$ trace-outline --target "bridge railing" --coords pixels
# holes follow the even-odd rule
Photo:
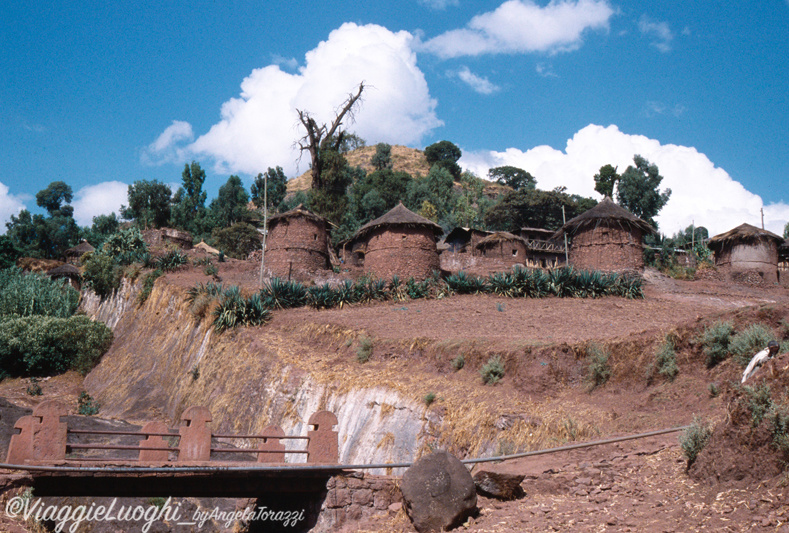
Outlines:
[[[15,424],[16,434],[12,435],[6,462],[10,464],[97,461],[154,463],[173,462],[179,463],[230,462],[211,458],[211,454],[255,454],[258,463],[285,463],[286,454],[303,455],[308,464],[337,464],[339,459],[338,433],[332,429],[338,422],[336,416],[328,411],[319,411],[311,416],[308,423],[312,427],[305,436],[287,436],[280,426],[269,425],[259,434],[212,434],[208,425],[213,420],[207,407],[197,406],[190,407],[182,414],[180,427],[173,431],[162,422],[148,422],[138,431],[113,431],[69,428],[65,418],[68,410],[58,401],[47,401],[36,406],[32,415],[20,417]],[[69,434],[87,440],[97,437],[140,438],[138,445],[88,442],[69,442]],[[254,448],[235,448],[211,444],[213,439],[242,439],[256,441]],[[137,451],[136,457],[111,457],[93,454],[84,455],[92,451]],[[285,441],[306,441],[304,449],[287,448]]]

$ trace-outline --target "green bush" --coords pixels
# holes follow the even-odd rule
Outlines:
[[[504,377],[505,373],[505,369],[501,359],[498,355],[490,358],[480,370],[483,382],[486,384],[494,384]]]
[[[60,374],[72,368],[86,375],[98,362],[103,354],[109,349],[113,338],[111,330],[102,323],[93,321],[82,315],[66,318],[37,316],[7,319],[0,322],[0,369],[8,376],[42,376]]]
[[[432,392],[430,392],[424,396],[423,400],[426,406],[430,406],[434,402],[436,398],[436,394]]]
[[[463,368],[465,364],[465,359],[463,355],[461,354],[451,360],[451,365],[454,370],[457,371]]]
[[[120,287],[121,279],[121,272],[113,259],[108,255],[101,253],[88,253],[83,256],[83,266],[82,275],[87,284],[96,294],[102,298],[109,296]]]
[[[139,230],[133,227],[121,230],[113,234],[105,241],[101,250],[93,255],[104,255],[108,256],[120,264],[126,264],[137,261],[140,255],[147,252],[147,247]]]
[[[785,406],[775,406],[770,414],[772,424],[773,446],[783,454],[785,459],[789,459],[789,409]]]
[[[745,367],[756,353],[764,349],[770,341],[775,340],[774,336],[770,329],[761,324],[753,324],[733,337],[730,344],[729,349],[734,358],[741,366]]]
[[[744,401],[751,414],[752,427],[757,427],[768,413],[773,409],[774,405],[771,396],[770,386],[766,384],[762,384],[755,387],[746,385],[742,387],[744,394],[740,401]]]
[[[697,338],[696,342],[702,345],[704,353],[706,357],[706,364],[708,368],[712,368],[729,356],[729,347],[734,329],[733,325],[729,322],[716,322],[715,324],[705,329],[702,335]]]
[[[662,376],[669,381],[674,380],[679,371],[676,361],[676,356],[673,343],[668,339],[661,344],[657,351],[654,359],[647,369],[647,381],[650,382],[658,375]]]
[[[98,414],[100,408],[100,404],[96,401],[86,392],[82,391],[78,398],[78,414],[85,416],[92,416]]]
[[[588,363],[586,380],[590,391],[605,384],[611,378],[611,371],[608,362],[609,352],[603,347],[593,343],[588,346],[586,351]]]
[[[357,361],[362,364],[368,361],[372,355],[373,351],[373,340],[369,337],[365,336],[365,337],[360,338],[358,347],[357,352]]]
[[[679,441],[680,445],[687,460],[687,466],[689,469],[710,439],[712,432],[708,425],[696,416],[693,420],[692,424],[680,434]]]
[[[156,269],[166,272],[174,271],[184,265],[188,264],[189,262],[187,255],[176,250],[171,250],[155,262]]]
[[[147,300],[151,293],[155,284],[155,281],[164,274],[163,271],[157,268],[153,271],[147,274],[143,280],[142,288],[137,298],[138,304],[142,305]]]
[[[261,249],[261,245],[260,234],[251,224],[240,222],[225,228],[218,228],[213,230],[212,235],[216,242],[217,247],[221,249],[226,254],[237,259],[246,259],[251,252]],[[220,258],[221,263],[224,257]]]
[[[63,279],[53,280],[47,276],[36,273],[26,274],[16,267],[0,270],[0,316],[16,316],[20,317],[38,315],[66,318],[72,315],[76,311],[79,301],[79,293]]]

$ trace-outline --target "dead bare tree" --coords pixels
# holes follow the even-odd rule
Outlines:
[[[308,111],[297,109],[298,116],[307,133],[296,143],[302,153],[306,151],[310,154],[311,162],[312,189],[322,189],[324,185],[321,174],[321,151],[325,149],[338,150],[343,140],[344,131],[339,130],[343,120],[347,115],[353,122],[354,114],[354,107],[360,99],[364,88],[364,82],[361,82],[356,92],[349,95],[336,114],[335,118],[329,126],[325,124],[319,125]]]

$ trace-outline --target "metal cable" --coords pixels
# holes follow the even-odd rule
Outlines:
[[[346,470],[409,468],[414,463],[391,463],[355,465],[351,464],[341,465],[307,465],[269,466],[213,466],[131,467],[90,467],[56,466],[18,465],[0,463],[0,469],[21,470],[35,472],[130,473],[182,473],[257,472],[293,472],[297,471],[312,472],[336,472]],[[546,449],[493,457],[460,460],[464,464],[471,464],[500,461],[572,450],[582,448],[596,446],[682,431],[691,426],[683,426],[644,433]],[[283,453],[289,453],[286,449]]]

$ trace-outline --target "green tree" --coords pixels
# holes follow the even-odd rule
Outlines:
[[[207,175],[198,163],[194,161],[190,165],[186,165],[182,174],[182,186],[178,189],[173,198],[173,204],[171,212],[173,225],[196,235],[202,233],[204,229],[207,215],[205,204],[207,193],[202,189]]]
[[[8,268],[14,265],[17,259],[21,256],[21,252],[9,235],[0,235],[0,270]]]
[[[615,186],[620,179],[620,177],[617,173],[617,167],[607,164],[600,168],[599,173],[594,175],[595,185],[595,190],[604,196],[611,198],[613,198],[613,193]]]
[[[57,259],[61,258],[64,250],[72,246],[78,242],[80,232],[73,217],[73,207],[67,203],[72,199],[71,187],[60,180],[52,183],[45,189],[36,194],[37,205],[47,210],[49,216],[33,215],[27,210],[23,210],[16,216],[12,215],[10,221],[6,225],[8,230],[7,234],[12,240],[19,251],[25,255],[42,258]]]
[[[114,212],[109,215],[100,215],[93,217],[93,225],[89,228],[83,228],[81,232],[83,238],[93,245],[95,249],[101,249],[104,243],[110,236],[119,231],[120,227],[120,222],[117,218]]]
[[[639,155],[634,155],[635,166],[630,165],[620,177],[617,193],[617,198],[621,206],[627,209],[632,213],[653,226],[658,227],[654,219],[669,200],[672,189],[666,189],[662,192],[658,189],[663,178],[659,173],[658,167]]]
[[[261,245],[260,236],[257,230],[249,224],[242,222],[238,222],[229,227],[213,229],[212,235],[219,249],[228,255],[237,259],[246,259],[251,252],[260,249]]]
[[[172,191],[167,185],[158,181],[138,180],[128,187],[127,199],[130,206],[121,206],[120,213],[121,217],[128,220],[133,220],[137,226],[143,229],[158,228],[168,225],[171,211],[170,207]]]
[[[223,228],[228,227],[243,220],[248,217],[247,203],[249,202],[249,196],[243,186],[241,179],[235,175],[231,175],[225,184],[220,187],[217,198],[213,199],[210,205],[210,217],[213,227]]]
[[[371,160],[371,163],[375,169],[379,171],[392,168],[391,153],[391,145],[384,143],[380,143],[376,145],[376,151]]]
[[[367,174],[356,181],[348,191],[352,207],[358,220],[368,221],[379,217],[397,205],[407,194],[409,185],[414,179],[404,171],[394,171],[390,168],[384,168]]]
[[[412,180],[409,184],[408,189],[406,207],[416,212],[422,209],[425,202],[429,203],[436,212],[435,218],[430,219],[440,221],[445,218],[455,204],[453,192],[454,179],[446,168],[436,164],[430,170],[426,177]]]
[[[555,230],[559,229],[563,223],[562,207],[564,206],[567,221],[595,206],[597,202],[590,198],[586,198],[575,195],[568,195],[561,187],[551,191],[545,191],[538,189],[523,189],[506,193],[487,213],[485,217],[485,225],[492,230],[502,230],[516,233],[523,227],[534,227]]]
[[[459,147],[449,141],[444,140],[425,147],[424,154],[427,161],[431,166],[436,165],[447,170],[454,180],[459,180],[461,173],[461,169],[457,162],[460,158],[462,153]]]
[[[309,207],[318,214],[325,217],[333,223],[338,225],[342,222],[348,207],[348,197],[346,193],[349,186],[356,180],[361,179],[364,175],[364,170],[350,167],[345,157],[336,150],[329,148],[324,148],[320,154],[322,173],[322,186],[317,189],[313,188],[310,193]]]
[[[268,188],[267,195],[268,205],[272,208],[277,209],[283,201],[287,192],[287,179],[281,167],[277,166],[274,170],[270,166],[265,174],[259,173],[251,185],[251,198],[253,202],[258,208],[262,208],[264,203],[264,188]]]
[[[536,179],[528,172],[513,166],[502,166],[489,169],[488,178],[500,184],[508,186],[515,190],[519,190],[524,188],[531,189],[536,189]]]
[[[783,235],[784,239],[789,239],[789,222],[787,222],[784,228]]]

